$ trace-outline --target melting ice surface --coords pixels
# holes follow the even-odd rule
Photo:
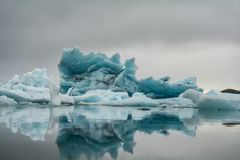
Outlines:
[[[106,106],[102,107],[96,106],[63,106],[55,107],[42,105],[40,106],[31,106],[24,105],[20,106],[0,106],[0,134],[1,138],[0,143],[1,150],[0,159],[14,159],[14,157],[20,159],[58,159],[62,160],[93,159],[158,159],[162,158],[171,159],[178,159],[182,157],[185,159],[216,159],[221,160],[225,159],[234,160],[239,158],[240,132],[240,127],[236,124],[240,124],[240,111],[224,111],[208,110],[193,108],[149,107],[123,107],[114,107]],[[10,130],[15,134],[3,134]]]
[[[48,77],[46,69],[41,69],[37,68],[30,72],[23,74],[22,76],[16,75],[5,84],[0,84],[0,105],[34,104],[68,105],[78,104],[85,105],[101,105],[124,106],[142,106],[146,105],[151,106],[180,107],[195,108],[193,107],[213,109],[240,109],[240,94],[235,94],[223,93],[213,90],[206,94],[202,93],[202,89],[197,86],[195,77],[188,77],[176,82],[170,82],[170,77],[163,77],[158,79],[148,78],[138,80],[135,75],[136,67],[134,59],[127,60],[123,63],[121,63],[119,54],[116,54],[111,57],[107,57],[105,54],[99,53],[94,53],[84,54],[77,48],[72,48],[68,49],[64,49],[59,65],[58,64],[60,75],[60,86],[57,85]]]

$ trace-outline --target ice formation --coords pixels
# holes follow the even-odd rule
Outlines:
[[[176,97],[188,89],[202,90],[196,86],[196,77],[189,77],[174,83],[169,83],[170,77],[163,77],[156,80],[150,77],[142,80],[137,80],[135,73],[137,68],[135,64],[135,59],[133,58],[128,60],[127,59],[123,65],[120,61],[120,54],[115,54],[109,58],[104,54],[100,53],[90,53],[86,55],[81,52],[78,48],[71,48],[69,49],[64,49],[61,60],[58,66],[59,68],[61,79],[60,84],[61,92],[66,93],[71,87],[71,95],[76,96],[81,95],[87,92],[87,91],[99,89],[104,90],[110,90],[114,92],[126,92],[130,95],[132,95],[136,92],[140,92],[148,97],[156,99],[157,98],[165,98]]]
[[[23,74],[22,76],[16,75],[5,84],[0,84],[0,105],[11,105],[31,103],[42,104],[48,104],[57,106],[62,105],[71,105],[76,104],[85,105],[132,106],[159,106],[164,107],[187,108],[199,107],[201,109],[240,109],[240,95],[237,94],[223,93],[216,91],[212,91],[206,94],[202,93],[202,89],[197,86],[195,77],[190,77],[171,83],[169,82],[170,77],[163,77],[158,79],[148,78],[138,80],[135,75],[136,69],[135,60],[133,59],[126,60],[123,65],[120,61],[120,55],[116,54],[109,58],[105,54],[99,53],[90,53],[85,55],[77,48],[72,48],[68,49],[64,49],[61,60],[58,66],[60,73],[60,86],[55,84],[47,75],[47,70],[37,68],[30,72]]]
[[[73,96],[74,102],[77,104],[99,105],[107,106],[163,106],[161,107],[167,106],[185,108],[183,107],[188,107],[192,108],[193,107],[197,107],[195,103],[194,103],[190,100],[186,98],[181,97],[173,98],[156,99],[152,99],[139,92],[135,92],[132,96],[129,96],[127,92],[114,92],[110,90],[100,90],[96,89],[98,90],[91,90],[82,95],[78,96]]]
[[[17,75],[16,75],[5,84],[0,85],[0,96],[3,95],[8,96],[6,97],[10,98],[19,103],[31,102],[36,103],[48,103],[50,99],[48,84],[49,83],[49,79],[47,75],[47,70],[45,69],[41,69],[37,68],[30,72],[26,73],[21,76]]]
[[[218,91],[212,90],[209,92],[205,94],[202,93],[194,90],[189,89],[191,90],[188,90],[181,95],[181,97],[189,99],[196,103],[199,108],[202,109],[240,109],[240,95],[238,94],[222,93]]]
[[[37,68],[32,71],[22,75],[23,76],[16,75],[10,80],[7,83],[0,86],[0,96],[1,105],[11,105],[31,103],[37,103],[54,105],[69,104],[67,105],[78,104],[86,104],[90,105],[92,104],[103,105],[126,106],[163,106],[164,104],[169,106],[188,107],[195,107],[195,104],[187,99],[183,98],[176,98],[156,99],[152,99],[148,97],[142,93],[138,92],[133,93],[131,96],[126,92],[114,92],[108,89],[104,90],[97,89],[88,91],[84,94],[76,96],[70,96],[73,88],[70,88],[66,94],[59,93],[59,88],[47,75],[46,69],[41,69]]]
[[[16,75],[5,84],[0,85],[0,104],[3,105],[5,104],[10,105],[16,105],[17,103],[21,104],[30,103],[36,103],[45,104],[49,103],[52,105],[70,104],[74,104],[74,102],[73,97],[59,93],[59,86],[58,86],[49,78],[47,74],[47,70],[45,69],[36,68],[31,72],[26,73],[21,76],[17,75]],[[4,97],[6,95],[7,99]]]
[[[30,103],[38,103],[54,105],[69,104],[89,104],[105,105],[126,106],[164,106],[164,105],[177,107],[196,107],[194,103],[184,98],[174,98],[156,99],[152,99],[143,94],[139,92],[134,92],[131,96],[127,92],[113,91],[109,89],[103,90],[97,89],[93,90],[89,90],[84,94],[75,96],[71,95],[73,88],[70,88],[66,94],[59,93],[59,88],[47,75],[47,70],[38,68],[30,72],[23,74],[22,76],[16,75],[10,80],[7,83],[0,86],[0,96],[4,96],[0,99],[1,101],[0,105],[12,105]]]

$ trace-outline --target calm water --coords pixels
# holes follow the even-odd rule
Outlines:
[[[63,160],[92,159],[113,159],[160,160],[175,160],[179,159],[190,160],[240,160],[240,124],[240,111],[216,111],[202,110],[186,108],[182,109],[172,108],[153,108],[131,107],[70,106],[65,106],[52,108],[47,106],[14,106],[12,107],[0,107],[0,160],[10,160],[14,159],[33,160],[52,160],[59,159]]]

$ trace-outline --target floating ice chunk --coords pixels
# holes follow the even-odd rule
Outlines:
[[[124,106],[144,106],[142,105],[156,106],[158,105],[157,101],[147,97],[141,93],[136,92],[130,97],[127,92],[113,92],[110,90],[90,90],[92,91],[88,91],[86,94],[79,96],[74,96],[74,99],[75,103],[80,104],[92,104],[105,105]]]
[[[127,92],[114,92],[110,90],[91,90],[86,93],[80,96],[73,96],[74,100],[76,104],[101,105],[123,106],[158,106],[177,107],[182,108],[186,107],[191,108],[196,107],[196,103],[195,105],[191,100],[181,97],[174,98],[160,99],[152,99],[146,96],[142,93],[136,92],[131,96],[129,96]]]
[[[220,92],[220,91],[215,90],[211,90],[206,94],[211,95],[213,95],[218,96],[224,99],[232,101],[240,101],[240,94],[225,93]]]
[[[198,105],[199,108],[202,109],[240,109],[240,95],[226,93],[222,93],[217,91],[211,91],[206,94],[190,89],[186,91],[179,97],[187,98],[191,100]]]
[[[0,90],[0,95],[4,95],[14,100],[19,103],[25,102],[40,103],[48,103],[50,99],[49,90],[48,88],[40,88],[30,87],[26,87],[26,90],[24,91],[16,89],[9,90],[1,87]]]
[[[26,73],[21,76],[17,75],[16,75],[5,84],[1,84],[0,87],[0,96],[5,96],[11,99],[12,99],[18,103],[49,103],[49,101],[51,105],[56,105],[67,104],[69,105],[74,103],[73,97],[59,93],[59,86],[56,85],[53,81],[48,78],[46,69],[41,69],[37,68],[30,72]],[[4,102],[0,102],[1,105]],[[3,99],[0,100],[1,101],[3,101]]]
[[[156,80],[152,78],[146,78],[138,81],[135,75],[137,67],[135,64],[135,60],[134,58],[127,60],[122,64],[120,61],[120,55],[116,54],[109,58],[105,54],[99,53],[90,53],[86,55],[77,48],[71,48],[69,49],[63,49],[63,52],[61,60],[58,66],[59,68],[61,78],[60,81],[60,92],[65,94],[71,87],[71,95],[76,96],[82,95],[89,91],[98,89],[103,90],[110,90],[116,92],[127,92],[130,96],[136,92],[144,93],[147,97],[154,98],[166,98],[177,97],[186,90],[191,88],[197,90],[201,91],[202,90],[196,86],[196,77],[190,77],[174,83],[169,83],[170,77],[163,77]]]
[[[101,102],[101,103],[113,101],[126,99],[129,98],[128,94],[125,92],[113,92],[109,90],[91,90],[86,93],[80,96],[74,96],[75,103],[97,103]]]
[[[167,77],[163,77],[157,80],[156,80],[151,77],[139,81],[139,85],[141,89],[140,93],[141,92],[142,92],[147,96],[153,98],[166,98],[177,97],[182,93],[188,89],[190,89],[190,88],[195,90],[202,91],[202,89],[197,87],[196,82],[196,77],[188,77],[171,84],[167,81],[171,78]]]
[[[0,96],[0,105],[15,105],[18,103],[12,99],[5,96]]]
[[[158,103],[154,100],[150,98],[147,97],[141,93],[136,92],[130,97],[127,92],[113,92],[110,90],[90,90],[92,91],[88,91],[87,93],[80,96],[74,96],[75,103],[82,104],[89,104],[108,105],[112,105],[117,106],[115,105],[122,106],[127,105],[132,106],[141,105],[149,105],[153,106],[154,105],[158,105]]]
[[[16,89],[24,91],[28,88],[25,87],[28,86],[39,88],[47,88],[48,82],[47,70],[45,68],[41,69],[40,68],[36,68],[31,72],[24,73],[22,76],[16,75],[5,84],[3,86],[8,89]]]
[[[44,103],[48,103],[50,99],[49,90],[47,86],[49,82],[46,69],[41,69],[37,68],[30,72],[26,73],[21,76],[17,75],[16,75],[5,84],[1,85],[0,88],[0,95],[4,95],[15,100],[17,102],[25,102]]]

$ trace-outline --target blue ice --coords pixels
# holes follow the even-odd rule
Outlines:
[[[161,98],[165,98],[178,97],[180,94],[189,89],[193,89],[199,91],[203,90],[197,86],[195,77],[188,77],[181,80],[173,83],[169,82],[170,77],[162,77],[158,79],[154,79],[151,77],[139,80],[137,79],[135,75],[137,67],[135,63],[135,59],[133,58],[127,60],[123,63],[121,63],[119,54],[115,54],[111,57],[107,57],[104,53],[93,53],[85,54],[77,48],[71,48],[69,49],[63,49],[63,52],[61,60],[58,66],[60,73],[61,80],[60,81],[60,91],[65,94],[71,87],[71,95],[76,96],[84,94],[89,91],[98,89],[105,90],[110,90],[114,92],[127,92],[131,96],[136,92],[140,92],[144,94],[148,97],[156,99]]]

